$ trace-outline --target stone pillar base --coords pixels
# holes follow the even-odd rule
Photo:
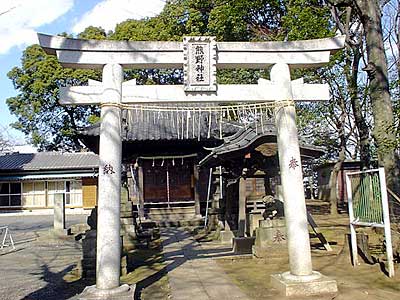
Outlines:
[[[233,232],[229,230],[223,230],[219,232],[218,240],[222,243],[228,243],[232,245],[233,241],[233,239],[235,236]]]
[[[49,230],[50,234],[54,235],[55,236],[64,236],[71,235],[71,230],[70,228],[66,229],[59,228],[55,229],[54,228]]]
[[[317,272],[313,272],[313,275],[303,276],[299,276],[293,275],[287,272],[280,274],[275,274],[271,275],[271,285],[286,296],[308,296],[324,294],[328,294],[337,293],[338,290],[336,280],[331,279]]]
[[[135,289],[135,285],[130,286],[126,284],[124,284],[116,288],[107,290],[97,289],[95,285],[86,287],[82,293],[78,296],[77,300],[134,300]]]

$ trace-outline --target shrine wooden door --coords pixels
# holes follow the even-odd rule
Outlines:
[[[167,177],[166,168],[162,167],[155,168],[151,167],[145,169],[143,173],[144,179],[144,203],[164,203],[168,202],[167,195]]]
[[[173,164],[169,162],[162,166],[154,166],[150,163],[143,164],[144,170],[143,174],[144,178],[144,202],[149,204],[152,203],[156,204],[167,203],[177,203],[193,201],[194,197],[193,180],[193,164]]]
[[[192,174],[193,166],[187,165],[179,165],[173,166],[168,168],[169,186],[169,202],[183,202],[192,201],[193,197]]]

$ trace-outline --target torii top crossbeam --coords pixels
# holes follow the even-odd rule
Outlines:
[[[116,63],[121,65],[125,68],[182,68],[184,60],[184,42],[136,41],[85,40],[66,38],[42,34],[38,34],[40,44],[48,54],[56,54],[59,61],[64,67],[79,68],[102,68],[105,63]],[[319,66],[329,62],[329,54],[343,48],[345,36],[338,36],[329,38],[284,42],[216,42],[218,56],[216,66],[221,69],[240,68],[258,69],[267,67],[278,62],[284,62],[293,67],[304,67]]]
[[[329,54],[343,48],[345,37],[341,36],[331,38],[286,42],[216,42],[214,37],[185,37],[182,42],[85,40],[74,39],[38,34],[40,44],[48,54],[56,55],[60,63],[65,67],[94,69],[103,67],[107,64],[117,64],[125,68],[183,68],[184,74],[184,86],[168,85],[136,86],[135,82],[126,82],[122,91],[121,103],[194,102],[202,101],[213,102],[234,102],[251,101],[256,102],[273,101],[279,92],[274,84],[261,78],[257,85],[219,85],[217,88],[216,69],[237,68],[250,68],[255,69],[266,68],[277,63],[285,63],[292,68],[320,66],[329,62]],[[92,81],[89,86],[61,88],[60,104],[97,104],[102,93],[101,83],[97,84]],[[293,100],[300,101],[329,100],[329,86],[324,84],[305,84],[301,79],[292,82]]]

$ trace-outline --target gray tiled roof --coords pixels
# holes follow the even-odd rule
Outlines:
[[[41,152],[37,153],[14,153],[2,155],[0,157],[0,171],[11,170],[29,171],[38,170],[76,169],[98,168],[99,162],[98,155],[89,152],[75,153],[47,152]]]

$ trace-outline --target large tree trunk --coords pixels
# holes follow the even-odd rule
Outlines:
[[[336,23],[337,27],[341,32],[342,34],[346,34],[345,65],[345,75],[348,87],[349,96],[355,122],[359,135],[358,143],[359,147],[361,164],[361,169],[370,167],[371,163],[370,134],[370,129],[363,115],[360,96],[358,86],[358,75],[360,63],[362,56],[361,50],[363,41],[361,37],[364,33],[361,31],[351,33],[350,28],[355,25],[353,20],[354,10],[350,2],[342,1],[327,1],[332,5],[331,10],[331,14]],[[337,8],[341,6],[345,6],[345,11]],[[345,13],[345,18],[340,15]]]
[[[379,165],[384,167],[386,172],[388,186],[398,192],[398,178],[399,173],[396,164],[394,152],[395,148],[396,140],[394,132],[394,122],[392,105],[390,97],[388,75],[387,63],[385,55],[382,30],[380,5],[378,0],[353,0],[354,3],[364,28],[366,43],[366,47],[368,58],[368,64],[366,68],[370,82],[369,88],[374,120],[374,127],[373,134],[377,147]]]
[[[361,162],[361,170],[365,167],[368,168],[371,166],[371,158],[369,134],[369,128],[367,124],[363,115],[362,110],[360,103],[360,99],[358,91],[358,71],[361,55],[359,48],[356,46],[348,47],[348,51],[351,51],[351,59],[347,62],[350,66],[349,71],[346,75],[348,83],[350,99],[355,122],[359,135],[360,158]]]

